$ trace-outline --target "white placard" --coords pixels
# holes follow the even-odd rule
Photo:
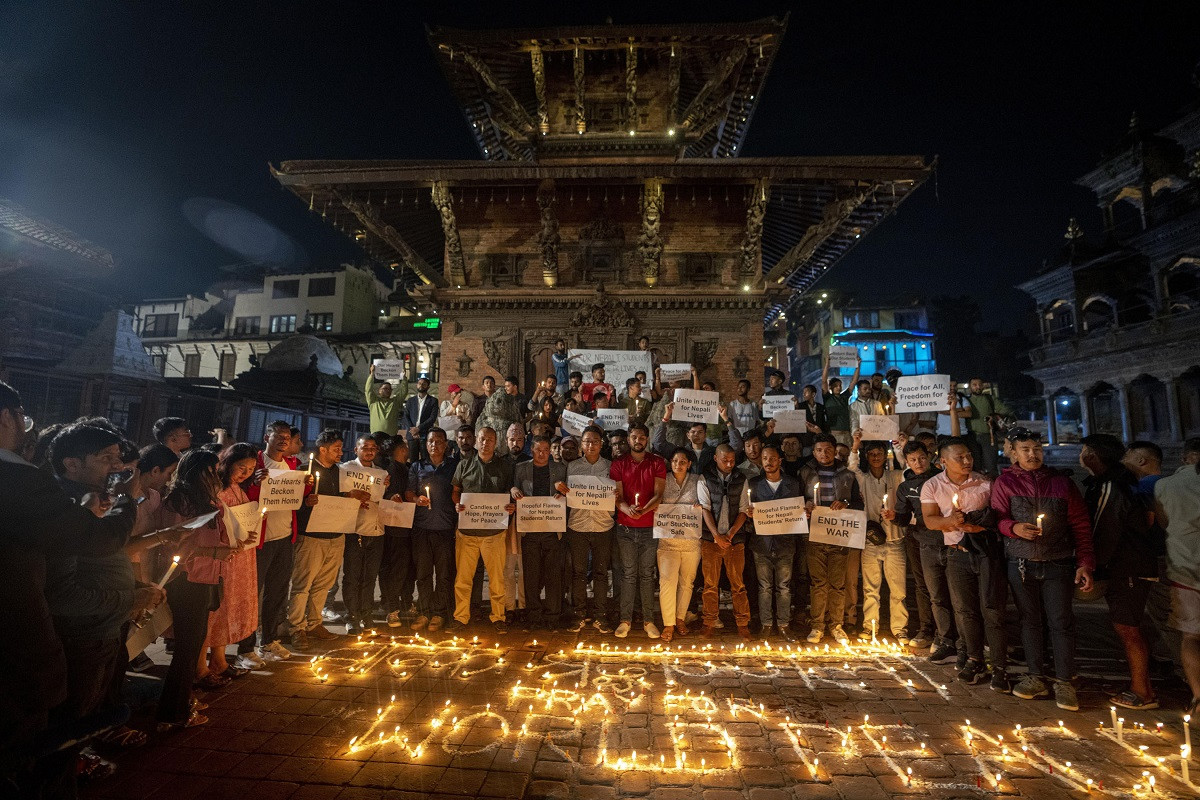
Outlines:
[[[629,425],[628,410],[623,409],[597,409],[595,422],[605,431],[626,430]]]
[[[768,420],[772,418],[781,411],[795,410],[796,406],[796,402],[794,396],[790,394],[763,396],[762,416],[764,420]]]
[[[807,415],[804,409],[789,409],[775,413],[773,418],[775,421],[774,434],[790,433],[807,433]]]
[[[650,351],[600,350],[573,350],[569,351],[569,370],[583,373],[585,383],[592,381],[591,368],[594,364],[601,363],[605,365],[605,381],[615,387],[623,387],[627,379],[634,377],[637,371],[645,372],[648,378],[652,376],[652,364]]]
[[[261,534],[263,518],[259,510],[259,504],[256,500],[245,503],[228,507],[231,514],[246,534],[251,534],[257,539]]]
[[[859,364],[859,359],[856,346],[834,346],[829,348],[829,357],[828,361],[830,369],[837,369],[846,368],[855,369]]]
[[[379,502],[379,510],[380,522],[385,526],[401,528],[412,528],[416,506],[416,502],[407,502],[384,499]]]
[[[509,515],[505,508],[512,500],[508,494],[500,493],[478,493],[466,492],[461,494],[460,503],[465,507],[459,516],[459,528],[471,530],[505,530],[508,525]]]
[[[299,509],[303,502],[305,483],[307,477],[305,472],[297,470],[270,469],[268,476],[260,484],[260,504],[269,511],[294,510]]]
[[[715,424],[720,421],[719,411],[720,401],[718,392],[692,389],[676,389],[674,393],[674,408],[672,412],[672,421],[695,423]]]
[[[676,364],[666,364],[660,365],[660,380],[664,383],[668,383],[676,381],[689,380],[691,376],[692,365],[685,363],[678,363]]]
[[[950,377],[946,375],[933,375],[903,376],[898,379],[895,391],[896,401],[894,412],[917,412],[949,410]]]
[[[128,656],[131,660],[152,644],[173,625],[173,617],[168,603],[164,600],[155,610],[152,616],[141,628],[130,626],[126,644]]]
[[[373,362],[375,368],[374,372],[374,376],[377,381],[399,381],[405,378],[405,365],[403,360],[399,359],[375,359]]]
[[[616,482],[602,477],[578,475],[568,477],[568,486],[571,491],[567,495],[566,503],[568,508],[575,508],[593,511],[606,511],[611,512],[615,510],[615,493]]]
[[[364,490],[370,493],[372,502],[378,502],[382,499],[385,488],[385,481],[388,475],[386,470],[348,465],[341,465],[339,469],[339,490],[344,493],[353,490]]]
[[[317,503],[313,507],[305,530],[316,532],[355,533],[358,512],[361,506],[360,501],[351,498],[334,495],[319,495]]]
[[[561,418],[561,423],[563,431],[577,437],[581,437],[585,428],[594,423],[593,420],[584,415],[568,410],[563,410]]]
[[[765,501],[757,501],[753,503],[754,531],[760,535],[787,535],[808,533],[808,524],[805,509],[805,501],[803,497],[797,497]]]
[[[459,429],[464,423],[462,419],[456,415],[451,415],[438,418],[436,427],[440,428],[446,432],[449,440],[453,442]]]
[[[516,500],[516,527],[519,532],[547,532],[564,533],[566,529],[566,500],[542,496],[538,497],[526,496]]]
[[[858,417],[862,431],[862,440],[867,441],[877,440],[894,441],[899,437],[899,415],[869,415],[865,414]]]
[[[653,539],[688,539],[699,540],[701,536],[701,527],[702,511],[693,504],[660,504],[654,510]]]
[[[864,549],[866,540],[867,517],[865,511],[851,509],[833,510],[827,507],[818,506],[813,511],[810,527],[809,542],[838,545],[854,549]]]

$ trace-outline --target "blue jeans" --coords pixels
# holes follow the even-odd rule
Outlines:
[[[1008,565],[1008,579],[1021,619],[1021,633],[1029,675],[1039,677],[1043,676],[1044,646],[1042,618],[1044,613],[1050,629],[1050,636],[1053,648],[1055,677],[1061,681],[1068,681],[1073,677],[1075,669],[1074,657],[1076,642],[1075,622],[1073,613],[1074,577],[1076,569],[1074,559],[1064,559],[1053,561],[1035,561],[1023,559],[1010,559]]]
[[[654,596],[657,543],[652,534],[652,528],[633,528],[622,525],[615,526],[622,570],[622,578],[619,602],[619,621],[632,622],[636,594],[640,600],[643,623],[653,623],[655,618]]]
[[[750,540],[758,584],[758,600],[760,624],[765,628],[774,624],[787,625],[791,619],[791,579],[796,546],[794,535],[775,535],[767,536],[757,535]],[[772,599],[775,599],[775,613],[772,615]]]

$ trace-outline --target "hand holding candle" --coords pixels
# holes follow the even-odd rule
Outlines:
[[[954,493],[952,497],[952,508],[955,510],[961,510],[959,502],[959,497],[958,493]]]
[[[813,496],[814,506],[820,503],[819,496],[820,482],[816,481],[813,485]]]
[[[172,563],[167,571],[156,585],[158,589],[163,589],[179,565],[180,559],[180,555],[175,555],[173,558]]]
[[[1036,527],[1039,532],[1038,536],[1042,534],[1041,533],[1043,528],[1043,520],[1046,514],[1042,513],[1039,513],[1036,518]]]
[[[315,452],[310,454],[308,462],[308,466],[307,470],[309,475],[313,475],[313,469],[315,461],[316,461]]]

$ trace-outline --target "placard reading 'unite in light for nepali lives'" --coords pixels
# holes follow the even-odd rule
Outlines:
[[[567,507],[595,511],[615,511],[615,482],[606,478],[590,476],[570,476],[567,482],[570,490],[567,496]]]
[[[690,389],[677,389],[674,393],[674,402],[672,418],[675,422],[715,424],[720,420],[719,414],[720,400],[718,392]]]

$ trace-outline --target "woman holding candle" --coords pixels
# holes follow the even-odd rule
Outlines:
[[[657,562],[659,574],[659,601],[664,627],[660,636],[665,643],[671,641],[676,633],[684,637],[689,633],[685,619],[701,557],[701,544],[698,530],[696,539],[659,539],[657,550]],[[694,460],[693,452],[687,448],[676,448],[670,460],[670,473],[666,477],[661,504],[689,504],[699,508],[698,489],[699,476],[690,471]]]
[[[180,566],[165,587],[172,612],[175,641],[173,659],[164,681],[157,713],[159,732],[202,724],[208,719],[192,710],[192,690],[208,628],[209,613],[220,606],[219,583],[227,571],[227,562],[234,552],[224,514],[219,513],[208,524],[195,530],[182,544]],[[185,453],[179,463],[175,479],[162,504],[160,528],[175,526],[191,518],[224,509],[218,497],[222,487],[217,471],[219,457],[205,450],[193,450]],[[210,674],[202,688],[219,688],[230,680]]]
[[[219,456],[217,472],[223,486],[218,498],[226,509],[225,520],[237,550],[229,560],[222,589],[221,606],[210,614],[205,647],[211,649],[206,673],[232,678],[244,675],[249,669],[261,667],[265,662],[254,653],[258,614],[257,566],[256,549],[260,534],[259,526],[247,531],[235,522],[227,509],[251,502],[240,485],[249,479],[254,472],[257,454],[254,447],[247,443],[238,443],[228,448]],[[238,664],[231,668],[226,657],[226,645],[238,643]],[[254,518],[261,524],[261,514]]]

